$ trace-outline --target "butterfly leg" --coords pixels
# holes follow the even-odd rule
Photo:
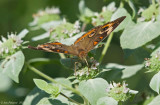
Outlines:
[[[89,72],[89,65],[86,58],[84,59],[87,65],[88,69],[88,74]]]
[[[76,64],[80,63],[79,62],[75,62],[75,66],[74,70],[75,76],[77,76],[76,69]]]

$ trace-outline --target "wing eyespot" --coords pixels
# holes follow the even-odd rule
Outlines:
[[[93,33],[89,34],[89,37],[91,37],[95,35],[95,32],[91,32]]]

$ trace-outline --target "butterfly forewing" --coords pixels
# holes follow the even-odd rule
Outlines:
[[[89,33],[89,35],[84,37],[84,40],[80,43],[80,47],[81,46],[88,52],[94,48],[98,43],[102,41],[116,28],[125,18],[125,16],[121,17],[113,21],[112,21],[100,26],[98,26],[92,29],[92,30],[96,30],[95,34],[94,35],[90,35]]]

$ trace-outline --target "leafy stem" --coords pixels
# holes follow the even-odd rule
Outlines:
[[[79,103],[76,101],[66,96],[65,94],[61,93],[60,94],[69,100],[79,105],[81,105],[81,103]]]
[[[99,61],[99,63],[101,63],[108,49],[113,36],[113,31],[109,36],[109,37],[106,43],[101,55]]]
[[[82,97],[84,101],[84,104],[88,102],[88,100],[77,90],[73,88],[58,82],[54,80],[54,79],[47,75],[41,72],[37,69],[35,67],[31,66],[30,62],[27,63],[28,68],[37,74],[46,79],[54,83],[59,84],[66,88],[66,89],[70,90],[75,93]],[[61,95],[62,95],[62,94],[61,93]],[[66,97],[67,97],[67,96],[66,95]],[[69,97],[68,98],[69,100]],[[72,101],[72,100],[71,99],[71,101]],[[78,102],[77,101],[77,103],[78,103]]]

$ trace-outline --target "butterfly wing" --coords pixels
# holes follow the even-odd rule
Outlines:
[[[87,53],[95,47],[98,43],[102,41],[116,28],[125,18],[125,16],[121,17],[113,21],[112,21],[100,26],[98,26],[92,29],[86,33],[81,37],[76,40],[74,44],[75,46],[79,46],[80,47],[87,52]]]
[[[75,46],[68,46],[64,44],[58,42],[54,42],[52,43],[47,43],[40,45],[39,45],[36,47],[29,46],[27,47],[33,49],[38,50],[42,50],[48,52],[63,53],[67,54],[78,55],[74,47]]]

